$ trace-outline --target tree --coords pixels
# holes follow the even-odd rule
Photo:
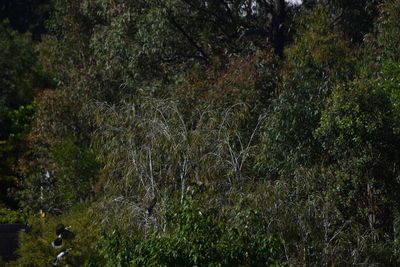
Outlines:
[[[281,82],[278,86],[278,94],[270,106],[266,120],[262,126],[264,132],[259,157],[259,169],[263,170],[263,174],[275,177],[280,174],[290,176],[294,169],[300,166],[310,166],[318,161],[321,147],[318,141],[313,137],[313,133],[318,126],[320,117],[327,98],[335,85],[352,78],[354,71],[354,61],[349,44],[343,38],[341,33],[335,30],[330,21],[326,9],[319,4],[311,11],[303,15],[298,22],[297,34],[292,45],[286,51],[287,65],[282,69]]]
[[[21,35],[11,28],[9,22],[5,21],[0,24],[0,34],[1,38],[0,47],[0,59],[2,63],[0,69],[1,73],[0,88],[0,100],[1,104],[0,113],[0,128],[2,129],[0,133],[0,138],[4,139],[8,137],[10,126],[10,119],[7,117],[10,110],[16,109],[21,105],[27,105],[32,101],[34,94],[34,88],[37,86],[36,81],[37,76],[35,68],[35,65],[37,61],[37,56],[29,39],[29,35]]]
[[[54,90],[44,90],[37,98],[37,110],[33,118],[31,129],[25,138],[28,147],[20,161],[19,165],[20,181],[23,187],[20,197],[22,204],[29,207],[33,211],[43,210],[46,212],[59,214],[65,212],[72,206],[88,198],[93,191],[92,185],[95,183],[99,166],[93,154],[89,148],[90,139],[88,137],[89,131],[84,115],[79,115],[79,106],[69,96],[66,92]],[[41,196],[41,200],[37,202],[37,196]]]
[[[24,135],[28,132],[31,118],[35,110],[35,105],[32,101],[36,91],[51,84],[51,79],[42,71],[38,62],[38,58],[34,46],[30,38],[29,34],[20,34],[16,31],[12,29],[8,21],[5,21],[0,24],[0,118],[0,180],[2,191],[2,200],[16,208],[16,201],[11,198],[7,191],[16,188],[18,184],[17,163],[25,148],[25,144],[22,140]]]

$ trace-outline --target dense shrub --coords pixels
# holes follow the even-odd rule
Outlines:
[[[183,202],[173,206],[167,210],[165,229],[153,233],[143,240],[127,237],[114,231],[108,238],[103,240],[108,266],[123,266],[127,265],[138,266],[265,266],[278,266],[283,260],[283,242],[263,231],[264,227],[256,210],[246,210],[234,215],[228,219],[221,217],[220,210],[216,207],[207,207],[199,201],[188,195]],[[112,251],[116,252],[116,258],[109,255]]]
[[[3,207],[0,206],[0,224],[21,223],[25,223],[27,219],[28,215],[27,212],[25,212],[21,210],[14,210]]]
[[[52,217],[47,214],[43,217],[41,216],[30,216],[27,222],[30,231],[20,233],[20,244],[17,252],[20,257],[14,262],[10,263],[10,266],[48,266],[51,262],[62,249],[72,248],[68,255],[62,259],[61,264],[65,264],[83,266],[97,266],[101,265],[102,259],[96,248],[97,242],[99,238],[99,229],[95,222],[91,217],[91,212],[83,205],[76,206],[68,213],[61,216]],[[61,223],[67,226],[71,226],[70,230],[75,234],[75,238],[71,240],[63,240],[63,247],[60,249],[53,248],[51,242],[57,237],[55,232],[56,226]]]

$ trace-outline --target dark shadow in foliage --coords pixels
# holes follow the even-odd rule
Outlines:
[[[52,7],[51,0],[2,0],[0,3],[0,22],[6,18],[10,21],[12,27],[22,33],[26,32],[28,31],[32,33],[34,40],[40,40],[40,35],[46,32],[45,25],[45,21],[49,18],[49,14]]]

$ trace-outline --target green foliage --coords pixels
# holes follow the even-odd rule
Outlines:
[[[46,90],[37,98],[37,111],[34,116],[30,133],[26,137],[28,148],[19,165],[19,172],[23,177],[22,182],[23,190],[20,196],[21,202],[35,211],[42,209],[51,212],[63,210],[77,202],[87,198],[92,190],[91,186],[96,179],[96,174],[99,167],[92,152],[87,148],[88,139],[86,130],[87,125],[76,104],[65,92]],[[44,175],[48,171],[51,177],[44,180]],[[37,196],[43,196],[42,201],[37,201]]]
[[[353,76],[355,59],[351,52],[349,43],[343,38],[343,34],[332,26],[329,17],[328,11],[322,5],[318,5],[310,11],[304,14],[298,19],[296,27],[297,31],[293,44],[286,51],[288,59],[287,65],[292,68],[295,76],[302,76],[304,82],[312,83],[315,82],[317,86],[324,80],[328,83],[336,82],[338,80],[342,80],[349,79]],[[289,81],[295,78],[286,77]],[[285,75],[291,76],[290,72]]]
[[[12,189],[16,188],[18,184],[18,180],[13,171],[13,166],[16,161],[15,152],[15,148],[11,143],[4,141],[0,141],[0,160],[1,158],[0,165],[0,193],[1,191],[0,198],[1,204],[4,204],[8,206],[15,207],[16,205],[15,201],[9,194]]]
[[[36,101],[32,101],[31,103],[25,106],[21,106],[17,109],[9,112],[8,116],[10,119],[12,123],[10,130],[10,134],[9,138],[15,142],[17,140],[21,140],[23,137],[25,135],[30,131],[31,125],[30,125],[37,107],[37,103]]]
[[[381,75],[383,70],[388,69],[388,65],[398,62],[400,59],[398,49],[399,51],[400,44],[397,37],[399,34],[400,29],[397,22],[400,17],[400,3],[397,1],[387,1],[380,6],[379,15],[374,27],[373,31],[365,35],[363,47],[364,52],[363,73],[366,77],[382,78]]]
[[[347,38],[354,42],[362,43],[364,35],[368,33],[373,27],[374,23],[377,18],[379,14],[379,6],[386,1],[378,0],[367,0],[355,1],[337,0],[329,1],[323,0],[322,2],[326,5],[330,15],[333,24],[339,28],[346,34]]]
[[[363,43],[365,34],[369,33],[373,28],[375,23],[379,16],[379,11],[382,7],[382,4],[387,1],[379,0],[361,0],[357,1],[335,0],[303,0],[301,4],[301,11],[306,11],[311,9],[318,5],[323,5],[327,11],[330,22],[331,25],[345,34],[346,39],[357,45]]]
[[[268,116],[262,125],[263,133],[262,142],[260,146],[257,168],[261,171],[261,175],[266,175],[271,178],[281,174],[290,175],[297,166],[309,166],[318,160],[321,147],[318,141],[313,136],[313,132],[318,126],[321,113],[325,105],[325,101],[332,89],[336,84],[351,78],[354,71],[354,59],[348,45],[339,32],[335,31],[330,23],[326,10],[318,5],[309,13],[303,15],[298,22],[298,31],[293,43],[286,51],[287,57],[286,65],[282,71],[282,81],[279,85],[279,94],[273,101],[268,111]]]
[[[72,143],[64,142],[56,144],[53,154],[54,161],[58,168],[54,178],[55,188],[59,197],[61,202],[67,207],[72,205],[77,202],[87,199],[93,191],[92,187],[97,179],[97,174],[100,166],[95,157],[94,153],[88,149],[84,150],[80,148]]]
[[[399,49],[400,45],[399,41],[397,37],[400,33],[400,27],[397,22],[400,17],[400,5],[399,1],[389,1],[384,5],[383,5],[380,11],[380,15],[376,26],[375,33],[377,36],[376,40],[375,53],[378,61],[392,61],[397,62],[400,60],[400,56]]]
[[[111,238],[104,240],[106,249],[103,253],[111,253],[114,246],[119,246],[117,257],[106,256],[108,266],[125,266],[130,259],[130,265],[137,266],[278,266],[282,260],[283,252],[282,242],[271,235],[264,233],[258,215],[257,211],[249,210],[235,215],[229,221],[222,219],[218,213],[218,209],[206,207],[189,195],[182,203],[170,208],[167,212],[167,228],[163,231],[155,232],[142,241],[135,241],[120,235],[116,232],[112,233]],[[131,240],[127,245],[125,240]],[[121,255],[122,250],[126,253]]]
[[[1,22],[0,27],[0,131],[0,172],[1,194],[1,201],[14,208],[17,206],[17,201],[11,196],[10,191],[14,190],[19,186],[17,169],[18,161],[26,148],[26,144],[23,139],[30,129],[29,125],[36,108],[33,98],[35,91],[49,84],[49,79],[40,68],[34,46],[28,33],[23,35],[12,29],[9,22],[6,20]]]
[[[33,114],[36,109],[36,105],[33,101],[32,104],[25,106],[20,106],[20,108],[9,112],[8,117],[11,122],[8,139],[6,141],[0,142],[0,173],[1,195],[1,202],[4,203],[10,207],[17,208],[17,202],[15,198],[15,191],[19,186],[18,175],[16,170],[18,163],[18,161],[22,154],[26,149],[26,144],[23,140],[24,136],[29,132]]]
[[[252,4],[244,0],[224,1],[193,2],[187,1],[136,1],[132,3],[125,1],[73,1],[57,0],[55,4],[55,10],[49,24],[60,42],[55,45],[60,56],[66,60],[55,60],[55,67],[61,82],[82,98],[94,98],[101,101],[116,103],[124,95],[168,95],[168,86],[176,82],[176,78],[185,73],[196,65],[207,66],[216,59],[227,61],[231,56],[253,54],[259,50],[274,48],[277,54],[281,54],[287,28],[284,22],[286,5],[284,1],[256,1]]]
[[[370,149],[379,153],[383,152],[390,153],[389,149],[395,144],[398,137],[393,132],[393,118],[390,100],[387,93],[380,89],[377,84],[359,81],[352,84],[347,87],[339,87],[333,92],[328,105],[321,118],[321,123],[320,127],[317,131],[317,135],[323,136],[324,140],[324,146],[335,159],[348,158],[352,158],[352,155],[360,155],[366,150]]]
[[[11,263],[10,266],[48,266],[61,249],[56,249],[51,246],[51,242],[56,238],[55,230],[57,224],[61,223],[67,226],[71,226],[70,230],[75,234],[75,238],[71,240],[63,240],[63,249],[72,248],[68,255],[61,261],[61,264],[92,266],[99,266],[102,259],[98,254],[96,247],[99,234],[99,230],[95,221],[91,218],[91,214],[89,210],[83,206],[75,206],[69,213],[62,216],[40,218],[37,216],[31,216],[28,221],[28,225],[30,229],[28,232],[21,232],[19,239],[19,248],[17,252],[20,256],[16,261]]]
[[[381,72],[378,87],[382,90],[387,94],[390,100],[391,104],[391,109],[393,113],[394,118],[395,130],[397,134],[400,129],[400,108],[400,78],[399,80],[400,74],[400,67],[399,63],[387,61],[384,65]]]
[[[321,125],[316,133],[323,141],[324,150],[330,157],[326,160],[330,163],[339,164],[341,169],[348,173],[355,175],[355,179],[351,182],[352,186],[348,188],[350,191],[348,201],[353,204],[348,207],[349,210],[356,207],[364,209],[374,216],[368,220],[372,228],[383,228],[387,232],[393,223],[393,212],[397,211],[398,203],[397,191],[399,187],[398,174],[396,164],[400,155],[398,151],[400,144],[400,137],[395,130],[395,120],[392,110],[389,94],[380,88],[379,84],[373,82],[357,81],[347,87],[340,87],[333,92],[328,105],[321,118]],[[359,201],[365,198],[365,202]]]
[[[1,62],[0,71],[1,74],[0,79],[0,126],[1,130],[0,134],[0,138],[3,139],[7,138],[9,132],[10,122],[6,115],[12,110],[16,109],[21,105],[27,105],[32,99],[34,94],[35,80],[36,77],[34,68],[37,60],[37,56],[33,49],[32,43],[27,35],[21,35],[10,27],[8,21],[5,21],[0,23],[0,58]]]
[[[99,252],[104,259],[105,260],[101,263],[105,266],[128,266],[132,260],[133,255],[135,250],[135,246],[140,242],[138,237],[135,235],[130,235],[123,231],[114,229],[114,230],[107,229],[109,230],[105,232],[104,231],[98,244]]]
[[[28,217],[26,212],[19,210],[12,210],[5,207],[1,207],[0,205],[0,224],[4,224],[5,223],[9,224],[14,223],[24,223],[27,221],[27,217]]]

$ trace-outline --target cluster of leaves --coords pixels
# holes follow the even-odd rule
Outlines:
[[[28,213],[20,210],[14,210],[4,207],[0,207],[0,224],[7,223],[25,223],[27,219],[28,215]]]
[[[68,257],[64,257],[60,263],[67,265],[99,266],[102,261],[101,257],[98,253],[96,246],[100,229],[93,221],[90,216],[91,212],[83,205],[75,207],[65,214],[61,216],[54,217],[30,216],[26,223],[29,225],[28,231],[20,232],[20,239],[19,248],[17,252],[20,257],[14,262],[9,263],[8,266],[46,266],[50,265],[52,261],[62,249],[71,248],[73,249],[68,253]],[[75,234],[75,238],[71,240],[63,240],[63,246],[60,250],[52,247],[51,243],[56,237],[55,229],[60,222],[69,227],[71,231]]]
[[[195,198],[190,193],[181,203],[174,205],[167,210],[166,219],[166,228],[161,231],[154,232],[143,240],[137,239],[128,241],[126,236],[115,230],[103,239],[103,253],[108,256],[106,261],[108,266],[124,266],[128,265],[135,266],[277,266],[283,255],[283,244],[275,237],[264,232],[263,224],[257,210],[245,210],[239,213],[221,218],[218,209],[209,207]],[[111,258],[110,255],[118,255]]]

